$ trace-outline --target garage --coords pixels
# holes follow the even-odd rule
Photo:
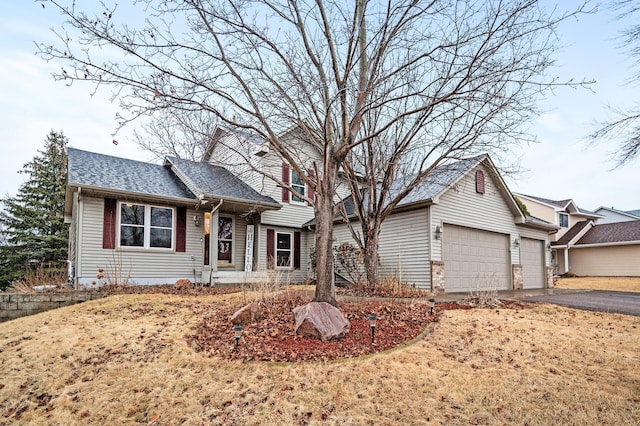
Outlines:
[[[544,246],[545,242],[540,240],[525,238],[521,238],[520,255],[522,267],[523,281],[523,289],[529,289],[544,288],[546,279],[545,268]]]
[[[445,292],[457,292],[507,290],[511,289],[511,275],[509,245],[509,235],[452,225],[445,225],[443,236],[444,254],[443,252]]]

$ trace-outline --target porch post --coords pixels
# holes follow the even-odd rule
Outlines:
[[[218,226],[219,214],[217,208],[216,210],[211,212],[210,227],[210,244],[209,257],[210,255],[209,263],[212,272],[218,272]]]
[[[569,271],[569,249],[568,244],[567,246],[564,250],[564,259],[565,273],[568,273]]]

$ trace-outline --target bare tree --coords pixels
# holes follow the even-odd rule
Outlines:
[[[421,154],[425,173],[434,157],[425,154],[431,151],[446,158],[448,151],[461,155],[462,147],[449,149],[447,132],[458,134],[475,133],[473,126],[485,120],[483,137],[500,140],[502,131],[511,130],[511,137],[532,112],[535,98],[559,82],[545,79],[543,73],[552,63],[556,26],[576,12],[561,14],[546,10],[535,0],[444,0],[354,1],[234,0],[187,0],[178,4],[157,0],[135,1],[138,14],[101,4],[92,14],[82,12],[74,1],[66,7],[61,0],[49,2],[66,17],[66,23],[58,33],[60,44],[38,46],[44,58],[68,63],[56,77],[67,82],[83,81],[113,86],[123,108],[131,114],[120,123],[165,110],[207,113],[218,123],[259,135],[314,189],[316,225],[317,282],[315,300],[335,303],[332,245],[335,199],[339,172],[356,150],[399,138],[401,153],[424,150]],[[322,160],[315,163],[313,176],[306,173],[295,159],[296,153],[283,136],[294,126],[320,151]],[[445,146],[430,147],[433,131]],[[138,16],[145,16],[144,22],[135,22]],[[491,114],[482,106],[490,103]]]
[[[611,108],[614,115],[612,120],[598,123],[597,128],[587,138],[593,143],[599,143],[603,141],[612,141],[618,143],[618,150],[614,153],[613,158],[617,167],[623,166],[637,157],[640,152],[640,104],[637,103],[626,110],[615,107]],[[626,28],[620,35],[622,49],[627,50],[634,59],[637,70],[631,79],[635,84],[640,77],[640,43],[640,24],[636,23]],[[618,19],[627,18],[631,16],[636,17],[640,15],[640,6],[636,0],[618,0],[611,3],[613,9],[619,11]]]

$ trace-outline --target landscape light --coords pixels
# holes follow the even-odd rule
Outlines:
[[[429,313],[431,315],[433,315],[436,301],[434,298],[430,298],[429,301],[430,302]]]
[[[235,339],[235,348],[237,348],[241,337],[243,332],[243,327],[239,325],[235,325],[232,329],[234,331]]]
[[[378,317],[374,314],[372,314],[368,316],[369,324],[370,322],[371,334],[371,343],[372,345],[375,341],[375,332],[376,322],[378,319]]]

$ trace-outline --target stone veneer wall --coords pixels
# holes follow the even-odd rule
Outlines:
[[[0,322],[38,313],[61,307],[75,304],[90,300],[102,298],[102,294],[95,292],[62,292],[60,293],[37,293],[33,294],[19,293],[0,293]]]
[[[431,275],[430,273],[431,288],[434,293],[439,293],[444,292],[445,288],[444,265],[444,261],[430,261],[430,267]]]
[[[512,277],[513,289],[515,290],[519,290],[523,289],[523,266],[519,264],[512,264]]]

